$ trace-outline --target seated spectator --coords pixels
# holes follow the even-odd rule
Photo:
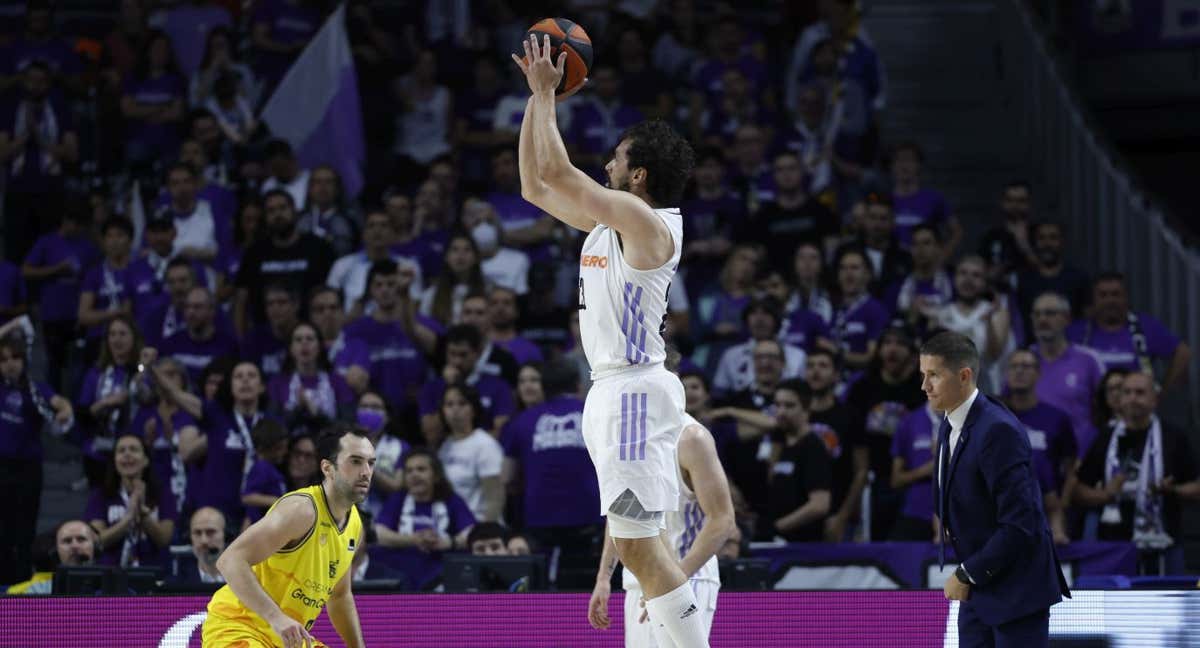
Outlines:
[[[99,535],[100,554],[96,561],[104,565],[165,567],[169,558],[167,551],[174,529],[177,512],[170,489],[159,484],[151,468],[148,448],[139,436],[127,432],[116,439],[114,451],[102,484],[92,489],[83,516]]]
[[[157,159],[174,157],[178,154],[179,139],[178,132],[183,120],[187,95],[186,82],[179,71],[169,38],[161,30],[151,30],[144,43],[143,50],[132,75],[124,81],[121,100],[121,110],[128,128],[125,143],[127,161],[137,166],[147,167]]]
[[[751,300],[743,311],[743,320],[750,336],[749,340],[727,348],[722,355],[713,379],[713,389],[720,396],[745,389],[754,383],[754,369],[753,350],[758,341],[778,338],[782,316],[780,304],[772,297]],[[805,351],[784,342],[785,363],[782,375],[783,380],[803,376],[805,363]]]
[[[391,248],[395,241],[395,234],[390,216],[382,210],[368,211],[362,234],[362,251],[346,253],[335,261],[325,283],[336,291],[347,306],[346,310],[354,316],[367,312],[366,279],[372,265],[377,261],[389,259],[412,268],[414,279],[410,289],[410,297],[418,300],[423,289],[420,266],[417,259],[392,252]]]
[[[713,101],[691,105],[700,109],[691,111],[690,131],[693,140],[719,146],[731,141],[737,129],[741,124],[752,123],[774,123],[776,118],[763,101],[761,93],[751,94],[750,82],[741,70],[727,69],[722,73],[720,81],[721,89]],[[694,103],[698,95],[694,93],[691,97]]]
[[[204,102],[203,107],[213,114],[226,139],[236,147],[244,147],[259,133],[260,123],[255,116],[252,105],[239,91],[240,80],[234,71],[225,71],[218,74],[212,86],[211,96]]]
[[[355,422],[367,431],[375,449],[376,457],[371,490],[362,508],[374,516],[378,516],[386,499],[393,493],[404,489],[403,466],[403,458],[411,447],[409,443],[397,436],[399,426],[393,420],[385,401],[377,392],[367,391],[358,398]]]
[[[548,353],[578,349],[569,325],[565,325],[578,310],[578,303],[573,298],[564,303],[556,299],[533,298],[529,295],[544,296],[553,294],[557,280],[555,272],[545,264],[531,268],[530,279],[530,293],[523,301],[518,329],[521,335],[536,344]]]
[[[472,555],[483,556],[505,556],[510,555],[507,543],[511,534],[508,528],[498,522],[482,522],[473,526],[467,537],[466,543]]]
[[[842,355],[842,361],[852,376],[872,364],[877,354],[879,336],[888,324],[889,317],[886,308],[866,290],[872,277],[867,254],[860,249],[851,248],[843,250],[835,260],[837,270],[838,296],[831,326],[831,332],[837,349]]]
[[[636,108],[651,118],[667,118],[673,106],[672,88],[665,75],[651,65],[645,39],[638,27],[633,24],[621,28],[617,41],[617,64],[618,76],[622,80],[621,89],[623,102]]]
[[[776,388],[774,401],[776,426],[771,433],[771,458],[768,464],[766,517],[760,519],[758,535],[765,539],[778,535],[789,541],[821,541],[824,536],[824,522],[831,510],[831,459],[823,441],[811,432],[808,422],[811,393],[806,384],[799,380],[781,382]]]
[[[462,224],[469,231],[480,256],[480,268],[485,280],[488,284],[503,287],[522,295],[528,292],[528,274],[530,266],[530,258],[525,252],[502,245],[502,230],[494,209],[487,203],[481,200],[470,198],[464,203]]]
[[[216,306],[213,296],[205,287],[194,287],[187,294],[184,311],[184,327],[173,335],[165,339],[160,350],[162,355],[173,357],[187,368],[189,377],[195,384],[202,385],[201,374],[204,368],[216,358],[237,355],[237,344],[231,334],[220,330],[216,325]]]
[[[473,326],[462,324],[450,328],[445,337],[446,360],[440,377],[426,382],[420,393],[418,409],[422,418],[421,428],[428,441],[442,438],[448,431],[444,426],[444,417],[440,410],[440,404],[450,385],[458,383],[471,387],[479,396],[482,409],[475,412],[481,427],[496,436],[513,412],[512,387],[504,379],[478,371],[483,342],[478,330]]]
[[[438,61],[434,51],[423,48],[416,56],[416,60],[409,73],[397,78],[392,85],[393,100],[395,108],[395,138],[392,149],[397,158],[398,175],[404,176],[426,167],[437,157],[450,151],[450,139],[453,113],[451,92],[447,86],[440,83],[437,66]]]
[[[226,25],[217,25],[208,30],[200,57],[194,71],[189,88],[189,99],[192,106],[203,106],[213,94],[216,81],[223,75],[231,75],[236,83],[236,93],[252,107],[257,106],[260,98],[261,89],[255,76],[248,66],[238,61],[238,50],[235,36]]]
[[[521,366],[518,372],[517,386],[514,391],[515,397],[515,416],[541,404],[547,401],[542,381],[543,366],[539,363],[530,363]],[[577,370],[574,375],[578,378]]]
[[[77,403],[80,408],[79,431],[82,437],[84,471],[91,486],[100,484],[107,466],[111,461],[111,454],[116,436],[127,429],[134,412],[139,405],[133,392],[141,348],[141,338],[128,315],[122,315],[106,324],[97,364],[85,374]]]
[[[1073,318],[1080,318],[1089,299],[1090,281],[1087,272],[1065,263],[1065,233],[1062,224],[1046,221],[1031,226],[1033,249],[1036,259],[1035,264],[1017,276],[1017,295],[1022,314],[1028,318],[1035,299],[1045,292],[1056,292],[1066,298],[1070,307],[1070,313]],[[1027,319],[1025,329],[1031,330],[1031,323]]]
[[[519,365],[543,361],[543,353],[538,345],[517,333],[516,325],[520,318],[518,293],[502,286],[493,286],[488,293],[488,310],[490,327],[486,334],[491,343],[511,354],[515,362]]]
[[[182,452],[181,438],[199,439],[199,432],[195,417],[182,408],[170,397],[171,389],[192,394],[190,382],[182,364],[169,356],[159,359],[146,369],[154,376],[153,401],[140,405],[128,428],[131,433],[140,434],[150,451],[150,463],[158,482],[167,486],[174,498],[176,510],[182,512],[188,510],[187,496],[189,492],[189,483],[198,480],[200,467],[194,456],[185,457]],[[143,353],[143,360],[151,358],[150,353]]]
[[[1135,313],[1130,309],[1124,275],[1117,273],[1103,273],[1093,281],[1092,318],[1074,321],[1066,330],[1067,340],[1095,349],[1106,369],[1118,368],[1153,373],[1155,360],[1160,360],[1167,364],[1162,381],[1163,390],[1169,390],[1186,376],[1191,353],[1190,347],[1158,320],[1147,313]]]
[[[711,361],[715,363],[724,347],[721,343],[729,344],[743,338],[746,334],[743,313],[751,300],[754,287],[754,280],[761,260],[759,254],[749,245],[741,244],[734,247],[724,264],[717,284],[700,295],[696,300],[695,315],[692,319],[695,334],[698,339],[714,343]]]
[[[930,322],[924,317],[924,313],[937,312],[954,299],[954,286],[950,275],[943,265],[942,239],[936,228],[923,223],[913,228],[911,242],[912,271],[888,289],[887,302],[898,317],[903,317],[916,331],[927,332],[930,328]]]
[[[861,436],[862,431],[853,412],[838,397],[840,372],[835,354],[827,349],[818,349],[807,355],[805,367],[804,379],[812,394],[809,416],[810,432],[822,440],[831,457],[832,488],[831,493],[831,512],[825,523],[825,542],[844,542],[857,532],[862,493],[867,483],[870,466],[870,454]]]
[[[366,343],[359,339],[347,337],[344,330],[345,316],[339,292],[329,287],[316,287],[310,295],[308,311],[314,325],[319,332],[324,347],[323,351],[327,359],[355,393],[361,393],[367,389],[369,383],[370,351]]]
[[[738,438],[737,421],[727,417],[717,417],[714,413],[718,411],[713,405],[708,378],[701,372],[694,369],[680,369],[678,373],[685,392],[685,412],[707,427],[712,435],[722,464],[728,472],[732,465],[732,449]]]
[[[864,170],[860,165],[864,156],[861,146],[861,137],[852,137],[842,129],[845,113],[830,109],[832,104],[844,103],[845,97],[833,100],[822,82],[810,82],[799,88],[794,119],[786,125],[781,137],[784,148],[795,153],[801,162],[805,177],[805,192],[827,205],[837,205],[836,172],[853,181],[861,180]]]
[[[291,146],[286,140],[276,139],[267,143],[262,151],[268,175],[259,188],[265,202],[268,194],[274,191],[284,191],[291,199],[291,207],[293,212],[299,213],[307,207],[311,171],[300,166]]]
[[[138,322],[139,330],[143,332],[147,346],[160,348],[165,340],[185,328],[186,298],[191,289],[196,286],[197,278],[195,266],[185,259],[179,258],[169,260],[162,274],[162,282],[165,293],[165,299],[150,310]],[[226,321],[226,329],[232,332],[232,326]],[[157,223],[170,222],[159,220],[151,222]],[[216,316],[219,320],[223,318],[223,313]]]
[[[313,435],[300,435],[292,438],[289,443],[286,465],[287,488],[289,492],[295,490],[320,483],[322,478],[316,455],[316,445]]]
[[[901,418],[896,428],[891,447],[892,465],[890,486],[893,491],[903,494],[903,506],[888,539],[897,542],[931,542],[937,537],[932,481],[935,464],[936,437],[944,415],[932,409],[927,404],[909,412]]]
[[[822,275],[824,270],[823,253],[816,243],[801,243],[797,248],[793,260],[794,290],[787,299],[785,306],[786,319],[780,337],[790,344],[806,349],[814,348],[820,338],[832,339],[828,327],[833,321],[833,301],[822,284]]]
[[[726,70],[736,70],[742,73],[751,85],[753,96],[762,96],[771,92],[765,65],[746,45],[747,38],[739,16],[733,12],[716,15],[709,28],[708,39],[708,56],[700,61],[691,82],[697,93],[701,94],[707,101],[718,100],[725,89],[723,83]]]
[[[60,217],[63,206],[64,173],[79,159],[77,130],[72,113],[52,93],[52,70],[43,60],[33,60],[22,70],[23,91],[14,102],[4,101],[0,110],[0,163],[8,169],[3,205],[4,257],[14,260],[22,258],[44,232]]]
[[[494,330],[493,321],[493,312],[490,306],[490,299],[487,294],[479,293],[467,294],[463,300],[459,324],[473,326],[480,334],[483,345],[479,354],[479,359],[474,370],[479,373],[501,378],[510,385],[515,385],[519,365],[513,354],[501,344],[492,340],[490,333]],[[445,337],[439,340],[439,350],[436,355],[445,357]],[[505,289],[496,287],[492,291],[500,290],[506,294],[513,294]],[[520,344],[517,350],[523,350]]]
[[[241,491],[241,500],[245,510],[245,518],[241,526],[242,530],[261,519],[278,498],[288,491],[285,478],[279,468],[287,454],[289,430],[276,420],[262,419],[257,422],[250,432],[256,458],[245,478]]]
[[[1073,425],[1076,446],[1081,456],[1087,453],[1100,428],[1093,425],[1093,400],[1102,382],[1104,370],[1095,353],[1090,349],[1068,342],[1064,334],[1070,318],[1070,309],[1065,298],[1055,293],[1044,293],[1034,301],[1032,313],[1033,330],[1036,343],[1030,347],[1040,363],[1040,375],[1036,387],[1036,394],[1038,399],[1067,413]]]
[[[980,351],[980,363],[979,383],[984,391],[996,393],[1003,381],[1001,368],[1006,358],[1018,345],[1011,326],[1009,295],[988,290],[986,280],[987,270],[985,261],[977,255],[967,255],[958,261],[954,274],[955,299],[936,308],[928,305],[922,313],[934,326],[968,336]]]
[[[1039,401],[1035,388],[1040,377],[1040,367],[1037,354],[1021,348],[1010,355],[1007,362],[1006,405],[1025,427],[1033,454],[1032,466],[1043,496],[1043,506],[1056,544],[1069,543],[1063,500],[1064,494],[1072,491],[1079,456],[1072,422],[1067,413],[1056,407]]]
[[[472,66],[472,82],[459,89],[454,101],[455,118],[454,139],[460,154],[465,179],[470,185],[483,184],[487,182],[490,151],[497,145],[508,139],[507,133],[499,133],[492,128],[496,105],[505,93],[497,59],[489,54],[481,54],[476,56]]]
[[[96,532],[82,520],[69,520],[59,524],[52,533],[44,534],[50,546],[33,548],[35,571],[31,579],[11,586],[7,590],[7,594],[48,595],[52,593],[53,576],[58,566],[70,567],[90,565],[94,561],[98,543]]]
[[[386,200],[395,208],[395,213],[389,208],[397,234],[397,240],[392,252],[418,259],[421,265],[421,274],[429,281],[442,272],[444,256],[451,232],[451,227],[458,219],[458,212],[454,210],[452,201],[441,184],[435,178],[429,178],[419,185],[405,221],[405,215],[399,208],[397,195]]]
[[[413,589],[428,589],[437,584],[441,571],[442,555],[447,551],[466,548],[466,537],[477,521],[467,503],[454,492],[446,477],[442,464],[431,451],[416,447],[405,456],[403,469],[405,489],[391,494],[374,525],[379,544],[371,550],[372,559],[404,573]]]
[[[1115,426],[1121,417],[1124,379],[1131,372],[1124,369],[1109,369],[1103,376],[1093,398],[1092,424],[1098,430],[1105,430]]]
[[[855,205],[856,210],[861,209],[862,220],[854,224],[858,230],[857,237],[842,246],[839,252],[850,247],[858,247],[864,251],[871,265],[872,279],[869,289],[873,296],[889,306],[888,291],[913,270],[914,260],[908,251],[900,247],[895,238],[895,224],[893,215],[891,197],[871,192]]]
[[[716,279],[718,268],[730,250],[733,227],[746,219],[746,201],[732,190],[725,178],[725,156],[721,148],[706,146],[696,152],[696,164],[681,207],[684,245],[680,265],[681,272],[685,272],[689,292],[697,293],[699,288]]]
[[[432,279],[421,297],[420,306],[420,313],[436,320],[445,327],[460,322],[462,302],[466,295],[473,292],[484,292],[485,282],[480,263],[480,254],[473,238],[464,232],[459,232],[452,235],[446,244],[442,272]]]
[[[1134,371],[1125,377],[1122,384],[1122,417],[1115,426],[1102,432],[1079,467],[1075,496],[1082,505],[1099,508],[1101,512],[1098,534],[1100,540],[1136,543],[1139,547],[1141,568],[1157,574],[1159,556],[1165,556],[1166,574],[1180,574],[1184,571],[1181,529],[1183,500],[1200,500],[1200,481],[1187,435],[1157,417],[1158,391],[1153,375]]]
[[[497,440],[482,427],[482,407],[478,394],[474,389],[458,384],[451,384],[445,391],[440,403],[439,412],[447,435],[437,453],[445,469],[446,478],[456,493],[468,504],[475,519],[482,521],[498,521],[503,517],[504,489],[502,478],[503,451]]]
[[[1018,275],[1038,267],[1040,263],[1032,245],[1034,224],[1031,219],[1032,204],[1031,187],[1026,180],[1014,180],[1005,185],[1001,193],[997,215],[999,222],[985,232],[976,252],[987,261],[989,269],[989,284],[994,285],[1005,285],[1016,289]]]
[[[299,323],[300,306],[298,294],[284,284],[271,284],[262,289],[265,304],[266,318],[265,322],[247,332],[241,340],[240,349],[240,356],[259,365],[267,379],[273,378],[282,371],[289,355],[288,348],[291,333]]]
[[[107,323],[119,316],[131,317],[133,313],[132,301],[134,297],[134,287],[128,272],[131,259],[131,244],[134,232],[132,222],[120,217],[114,217],[105,221],[101,228],[101,235],[104,257],[100,264],[86,272],[81,287],[78,316],[79,324],[85,328],[89,344],[95,347]]]
[[[323,165],[313,169],[309,180],[307,202],[301,214],[298,226],[301,231],[311,233],[329,242],[336,257],[342,257],[351,253],[355,250],[359,241],[359,215],[353,213],[345,201],[340,177],[334,167]]]
[[[133,289],[132,306],[135,319],[140,323],[165,309],[170,301],[170,297],[165,291],[164,280],[168,264],[172,260],[175,234],[174,224],[171,219],[155,213],[147,218],[143,230],[143,249],[134,255],[127,273],[128,282]]]
[[[604,530],[600,514],[600,492],[582,434],[583,402],[575,396],[578,389],[578,375],[568,361],[556,360],[545,366],[542,382],[548,400],[515,416],[505,427],[501,436],[505,455],[503,472],[505,484],[518,484],[523,495],[521,517],[525,531],[548,553],[560,553],[560,569],[585,568],[595,564]]]
[[[756,212],[735,226],[733,237],[738,243],[764,244],[767,255],[765,262],[766,267],[785,268],[794,257],[796,247],[803,241],[816,241],[826,250],[831,250],[840,231],[840,223],[834,214],[805,191],[805,177],[799,158],[791,150],[775,154],[772,161],[774,192],[773,198],[763,201]]]
[[[897,239],[901,246],[907,249],[911,244],[912,229],[922,223],[932,224],[943,233],[946,258],[954,257],[963,236],[963,230],[957,218],[953,216],[942,192],[921,186],[921,167],[924,161],[924,153],[916,142],[906,141],[896,145],[890,153],[889,162],[893,184],[892,190]]]
[[[775,198],[775,189],[771,166],[767,158],[768,135],[761,126],[754,124],[742,124],[735,132],[732,143],[731,183],[735,191],[745,199],[747,214],[754,214],[762,204]]]
[[[189,137],[181,142],[179,161],[190,166],[194,170],[195,184],[193,191],[197,199],[207,201],[212,211],[216,237],[219,249],[217,258],[212,263],[220,265],[223,254],[234,244],[234,221],[239,209],[239,199],[232,188],[232,182],[229,178],[229,171],[212,160],[209,153],[197,138]],[[169,187],[167,191],[159,196],[159,205],[165,204],[174,197]],[[252,203],[254,199],[252,194],[243,198],[242,203]],[[219,267],[224,272],[225,266]]]
[[[188,536],[194,562],[190,561],[180,561],[179,571],[172,580],[177,583],[193,584],[198,583],[224,583],[225,579],[216,566],[217,560],[226,547],[226,520],[220,511],[211,507],[204,507],[195,511],[191,516],[188,531]]]
[[[308,432],[315,434],[335,420],[349,420],[356,397],[340,374],[336,372],[323,351],[324,344],[320,334],[313,325],[307,322],[300,322],[291,329],[288,355],[281,372],[269,380],[267,394],[273,411],[285,422],[291,434]]]
[[[218,257],[222,244],[228,242],[231,215],[223,212],[215,201],[224,198],[220,194],[201,196],[199,192],[200,180],[197,170],[190,164],[179,162],[170,166],[166,173],[167,201],[156,209],[153,219],[165,219],[173,222],[175,233],[172,254],[189,260],[207,263],[220,263]],[[221,188],[213,188],[219,192]]]

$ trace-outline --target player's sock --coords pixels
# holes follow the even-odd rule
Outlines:
[[[681,586],[663,595],[647,600],[646,604],[650,621],[660,624],[676,645],[682,648],[708,648],[708,642],[698,603],[689,582],[684,582]]]

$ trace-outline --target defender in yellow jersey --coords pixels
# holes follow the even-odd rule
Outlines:
[[[367,495],[375,462],[374,448],[362,429],[340,425],[324,433],[317,443],[324,479],[321,484],[293,491],[278,499],[262,519],[243,532],[224,552],[216,565],[228,583],[213,595],[203,629],[203,645],[226,648],[310,648],[323,645],[308,633],[322,609],[328,606],[330,620],[346,645],[351,648],[365,646],[351,588],[350,568],[356,551],[361,550],[363,542],[362,523],[355,505],[363,501]]]

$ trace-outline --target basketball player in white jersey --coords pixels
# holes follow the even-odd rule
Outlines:
[[[676,208],[693,165],[690,145],[662,121],[643,122],[623,134],[607,168],[608,189],[571,164],[555,121],[555,91],[562,78],[565,54],[551,61],[549,37],[540,42],[535,35],[524,43],[525,58],[513,57],[533,92],[523,117],[518,154],[523,197],[567,225],[588,233],[581,254],[579,288],[580,327],[583,348],[592,370],[593,383],[585,403],[582,434],[597,472],[602,508],[619,557],[642,584],[648,612],[678,646],[708,647],[697,601],[678,562],[659,539],[666,513],[677,509],[679,496],[675,446],[683,426],[684,396],[681,381],[663,367],[666,346],[663,339],[669,287],[679,261],[682,245],[682,219]]]
[[[677,450],[681,493],[679,510],[666,515],[666,541],[668,549],[676,553],[698,601],[706,635],[710,632],[720,586],[717,553],[734,530],[734,512],[727,480],[711,434],[703,425],[685,413],[685,425],[679,439]],[[640,604],[643,592],[636,578],[627,570],[622,571],[622,586],[626,592],[624,603],[625,648],[670,648],[675,645],[652,617],[642,622],[643,609]],[[610,624],[607,608],[611,577],[617,563],[607,532],[599,569],[588,611],[589,622],[595,629],[607,629]]]

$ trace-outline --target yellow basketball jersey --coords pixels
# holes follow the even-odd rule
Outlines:
[[[284,495],[307,497],[314,503],[317,513],[316,523],[299,545],[277,552],[261,563],[252,567],[258,582],[284,613],[310,629],[324,607],[335,585],[349,569],[360,541],[362,524],[356,507],[352,506],[345,528],[340,530],[330,511],[322,485],[317,485],[290,492]],[[268,636],[274,636],[269,624],[241,602],[227,584],[217,591],[208,605],[209,621],[215,616],[225,620],[253,626]]]

